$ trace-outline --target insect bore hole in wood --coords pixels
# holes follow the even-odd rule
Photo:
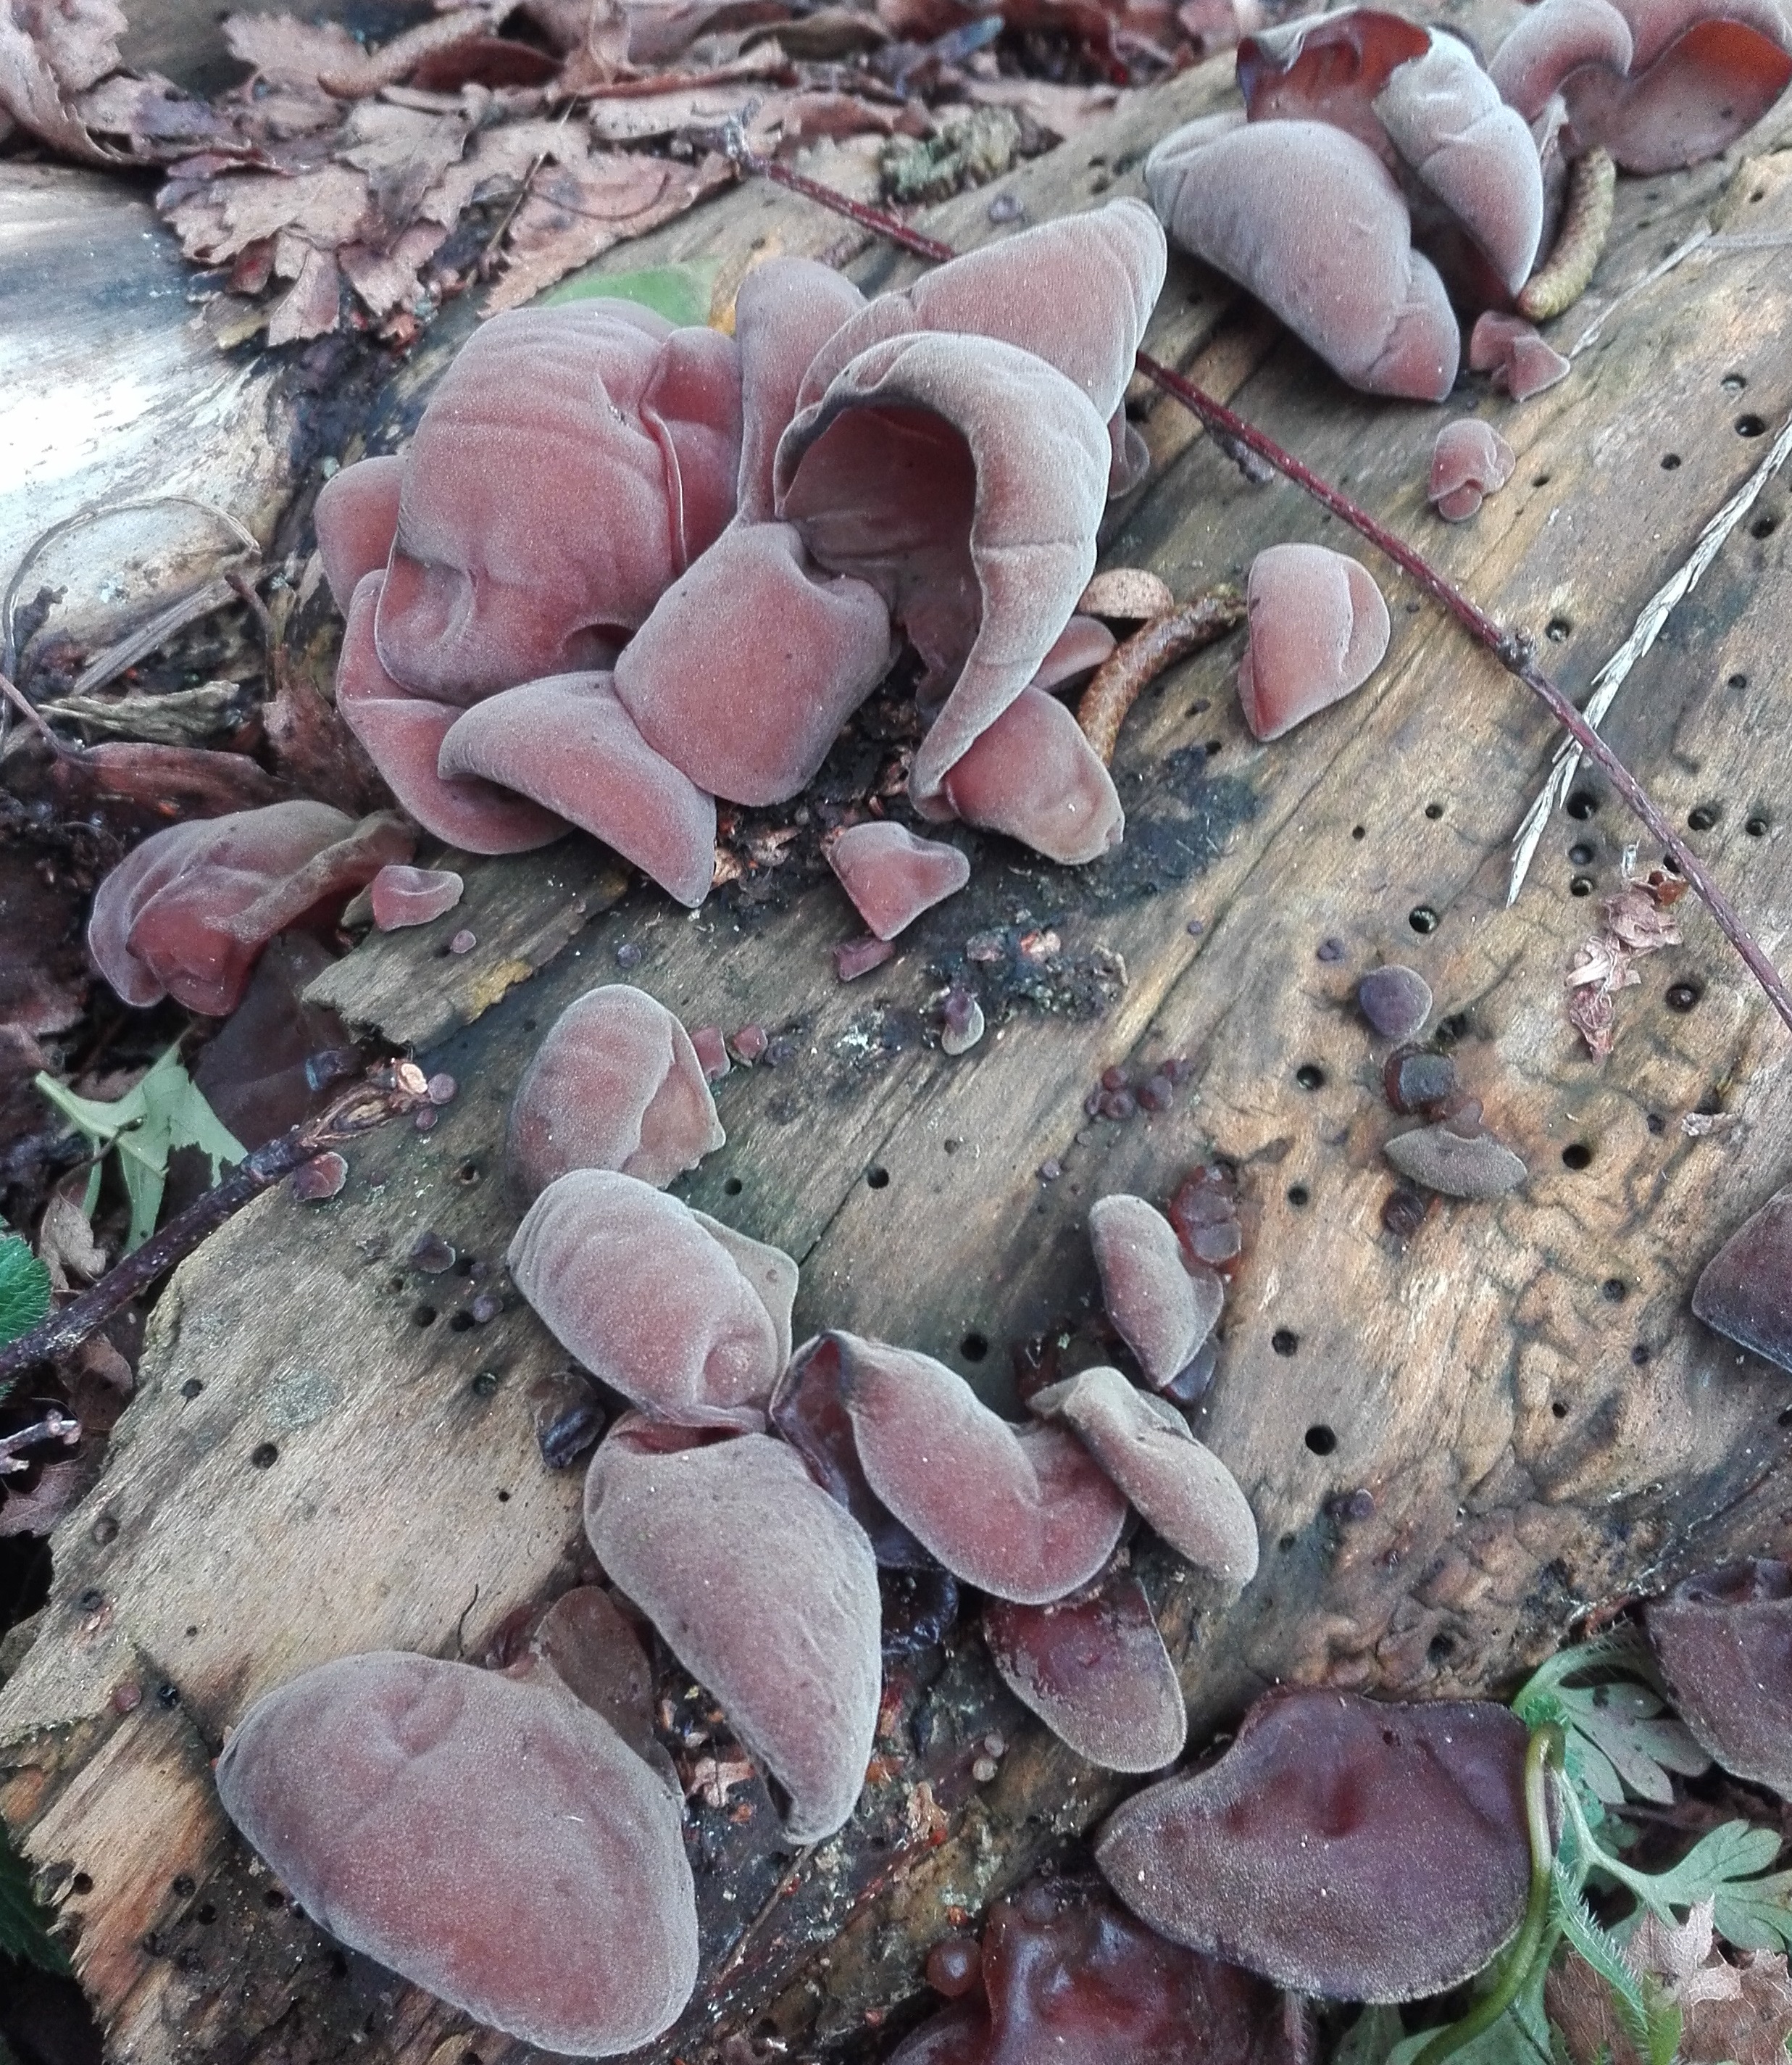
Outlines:
[[[1734,427],[1737,434],[1745,438],[1756,438],[1764,434],[1767,426],[1764,418],[1750,412],[1740,416],[1735,420]]]
[[[867,1170],[866,1180],[868,1186],[874,1190],[882,1190],[889,1186],[890,1180],[888,1170],[879,1165]]]
[[[1593,1150],[1590,1145],[1584,1142],[1571,1143],[1562,1150],[1561,1159],[1564,1166],[1574,1172],[1584,1171],[1591,1164],[1593,1158]]]
[[[1596,812],[1599,806],[1597,798],[1587,790],[1579,790],[1570,795],[1564,806],[1568,815],[1576,821],[1584,822],[1592,818]]]
[[[1319,1424],[1308,1427],[1303,1437],[1306,1447],[1316,1456],[1329,1456],[1336,1451],[1338,1439],[1334,1431],[1328,1425]]]
[[[1712,829],[1719,819],[1720,808],[1717,805],[1708,803],[1697,806],[1688,813],[1687,823],[1689,829],[1701,832]]]

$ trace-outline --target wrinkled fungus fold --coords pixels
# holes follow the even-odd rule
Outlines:
[[[607,1170],[578,1169],[548,1183],[525,1215],[508,1249],[508,1263],[517,1287],[558,1341],[592,1374],[655,1417],[686,1426],[759,1429],[788,1349],[797,1268],[782,1253],[716,1223],[636,1178]]]
[[[1174,1942],[1224,1957],[1301,1993],[1366,2002],[1397,2002],[1440,1992],[1480,1971],[1520,1925],[1532,1872],[1522,1783],[1528,1732],[1509,1710],[1486,1702],[1382,1703],[1318,1687],[1267,1693],[1250,1708],[1225,1755],[1197,1775],[1163,1780],[1123,1804],[1099,1836],[1096,1861],[1112,1889],[1140,1918]]]
[[[1572,370],[1571,362],[1547,342],[1533,325],[1518,317],[1489,309],[1477,320],[1470,337],[1468,357],[1471,370],[1489,374],[1493,388],[1507,393],[1514,401],[1523,402],[1565,379]]]
[[[389,864],[381,868],[368,887],[374,927],[383,932],[428,923],[455,907],[464,893],[464,879],[452,870],[422,868],[402,864]]]
[[[1042,1605],[1090,1582],[1116,1547],[1128,1512],[1124,1498],[1075,1437],[1047,1425],[1015,1427],[993,1413],[959,1375],[926,1355],[841,1334],[842,1395],[866,1480],[882,1505],[955,1576],[999,1598]]]
[[[95,894],[87,931],[88,948],[100,972],[126,1004],[144,1008],[169,996],[192,1012],[223,1017],[240,1003],[260,951],[274,936],[315,915],[333,920],[352,892],[370,882],[385,865],[408,861],[414,843],[411,830],[389,813],[355,820],[321,802],[290,801],[234,814],[176,822],[146,839],[104,878]]]
[[[845,1825],[860,1792],[873,1746],[881,1685],[880,1604],[875,1561],[862,1529],[809,1477],[800,1457],[781,1441],[752,1433],[718,1442],[644,1428],[632,1416],[619,1421],[596,1453],[586,1485],[585,1520],[592,1548],[610,1577],[644,1610],[680,1661],[716,1698],[742,1744],[787,1796],[781,1815],[788,1841],[799,1845],[819,1841]]]
[[[232,1733],[216,1769],[223,1806],[305,1912],[333,1935],[478,2021],[545,2050],[579,2056],[611,2056],[632,2051],[672,2025],[693,1991],[699,1961],[695,1893],[681,1835],[679,1797],[596,1713],[555,1687],[418,1655],[378,1651],[321,1665],[256,1701]]]
[[[1502,488],[1510,479],[1516,461],[1511,447],[1493,427],[1474,418],[1446,423],[1435,442],[1427,495],[1443,519],[1453,523],[1467,521],[1478,513],[1486,496]]]
[[[508,1117],[505,1152],[508,1176],[520,1198],[531,1202],[549,1182],[576,1168],[611,1169],[660,1188],[725,1143],[704,1067],[681,1022],[655,999],[629,984],[608,984],[591,990],[568,1005],[543,1037],[518,1085]]]
[[[850,1512],[866,1532],[880,1566],[902,1569],[932,1567],[929,1554],[873,1493],[859,1461],[851,1422],[841,1392],[845,1360],[858,1345],[854,1336],[828,1332],[805,1343],[788,1361],[769,1404],[771,1425],[802,1456],[816,1481]]]

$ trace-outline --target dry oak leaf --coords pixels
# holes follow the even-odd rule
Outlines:
[[[127,29],[126,18],[111,0],[0,0],[0,143],[16,125],[68,155],[99,164],[116,163],[119,155],[96,141],[69,100],[119,67],[118,38]]]

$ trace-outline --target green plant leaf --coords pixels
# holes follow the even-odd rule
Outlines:
[[[1403,2040],[1405,2032],[1398,2010],[1389,2005],[1370,2005],[1364,2007],[1340,2042],[1333,2056],[1332,2065],[1384,2065],[1394,2048]]]
[[[0,1237],[0,1346],[18,1340],[46,1319],[50,1307],[50,1285],[48,1273],[25,1240],[17,1236]]]
[[[624,299],[648,309],[678,326],[704,326],[708,323],[714,288],[721,269],[719,258],[680,262],[652,269],[575,276],[537,299],[535,306],[555,305],[595,298]]]
[[[1595,1972],[1612,1993],[1628,2033],[1640,2051],[1647,2047],[1649,2010],[1641,1979],[1627,1960],[1616,1938],[1594,1918],[1587,1905],[1575,1873],[1560,1861],[1552,1872],[1552,1913],[1569,1947]]]
[[[66,1954],[47,1933],[54,1916],[35,1898],[29,1866],[15,1846],[10,1829],[0,1821],[0,1954],[34,1963],[46,1971],[66,1976],[71,1971]]]
[[[1557,2065],[1552,2047],[1556,2040],[1544,2008],[1544,1989],[1549,1959],[1546,1954],[1538,1961],[1510,2007],[1499,2019],[1451,2055],[1447,2065]],[[1408,2065],[1439,2031],[1432,2027],[1401,2041],[1387,2055],[1385,2065]]]
[[[110,1102],[83,1098],[41,1072],[34,1079],[39,1089],[93,1145],[96,1156],[115,1151],[131,1210],[124,1251],[132,1252],[153,1232],[164,1190],[169,1157],[177,1148],[194,1147],[206,1154],[212,1182],[218,1180],[223,1165],[240,1162],[247,1153],[213,1112],[181,1063],[177,1046],[168,1049],[126,1096]],[[98,1198],[98,1166],[89,1182],[84,1208],[90,1214]]]
[[[1717,1934],[1737,1949],[1792,1951],[1792,1872],[1784,1872],[1725,1886],[1714,1891],[1713,1925]]]

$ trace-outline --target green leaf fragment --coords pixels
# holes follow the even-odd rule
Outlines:
[[[50,1284],[48,1273],[22,1238],[9,1236],[0,1239],[0,1346],[17,1340],[47,1318],[50,1305]]]
[[[67,1976],[71,1970],[65,1951],[47,1933],[54,1915],[38,1901],[34,1890],[30,1868],[15,1846],[10,1829],[0,1821],[0,1955],[29,1962],[50,1973]]]
[[[721,269],[719,258],[680,262],[659,268],[620,273],[594,272],[575,276],[536,300],[535,306],[558,305],[597,298],[622,299],[648,309],[677,326],[705,326],[709,321],[714,289]]]

